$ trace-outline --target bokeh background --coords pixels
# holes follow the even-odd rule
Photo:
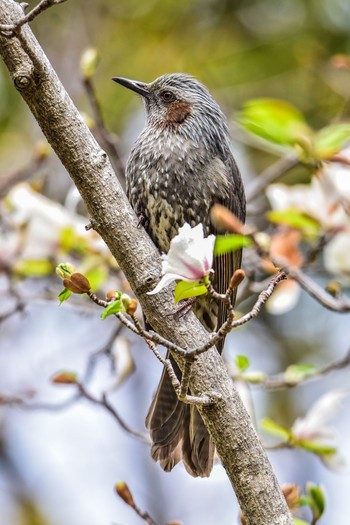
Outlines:
[[[350,54],[350,5],[348,0],[94,0],[71,0],[44,13],[30,25],[76,105],[86,116],[92,113],[81,78],[80,58],[88,47],[96,48],[101,58],[93,82],[107,127],[119,137],[119,148],[125,162],[132,142],[144,123],[144,113],[139,99],[110,80],[116,75],[149,81],[166,72],[183,71],[193,74],[209,87],[232,123],[235,152],[247,186],[277,157],[251,146],[234,127],[235,116],[247,100],[259,97],[283,98],[298,107],[316,130],[339,117],[349,117],[350,73],[338,56]],[[127,481],[139,505],[149,511],[159,525],[175,518],[187,525],[237,523],[238,507],[222,467],[218,465],[209,480],[193,480],[180,465],[169,475],[150,460],[148,446],[124,432],[103,408],[84,401],[70,402],[72,390],[50,384],[50,377],[61,368],[83,374],[92,355],[111,344],[116,329],[114,320],[100,321],[100,311],[82,300],[58,307],[59,281],[51,277],[16,279],[16,287],[27,306],[11,315],[7,315],[15,303],[6,266],[1,276],[0,373],[0,396],[25,398],[33,408],[6,402],[0,408],[0,524],[8,525],[137,524],[143,522],[113,493],[113,484],[119,480]],[[330,313],[303,293],[296,307],[285,315],[262,314],[257,320],[228,337],[226,354],[229,362],[237,354],[248,355],[254,368],[275,374],[291,363],[310,362],[322,366],[344,355],[349,348],[349,315]],[[129,346],[136,369],[118,389],[112,390],[115,372],[105,354],[95,364],[89,385],[94,393],[111,388],[111,400],[130,427],[144,433],[144,418],[161,369],[142,343],[131,336]],[[0,64],[0,176],[3,180],[28,164],[43,134],[11,83],[5,67]],[[322,521],[323,525],[347,524],[347,495],[350,481],[348,470],[331,472],[315,457],[301,451],[280,451],[271,453],[271,460],[281,483],[314,481],[323,485],[327,495],[327,511]],[[257,421],[266,414],[283,424],[290,425],[298,415],[302,415],[321,394],[337,387],[349,387],[349,371],[345,369],[293,390],[269,393],[257,388],[252,391]],[[71,191],[71,181],[53,154],[31,178],[51,200],[64,204]],[[335,421],[343,454],[350,462],[349,433],[349,402]],[[291,183],[310,180],[307,168],[296,168],[284,179]],[[263,226],[261,204],[251,203],[249,220]],[[0,252],[4,261],[8,245],[2,236]],[[0,227],[6,229],[4,216]]]

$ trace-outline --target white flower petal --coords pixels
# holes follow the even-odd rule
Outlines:
[[[287,281],[281,282],[270,298],[266,304],[266,309],[270,314],[275,315],[280,315],[288,312],[294,308],[297,304],[299,299],[300,293],[300,287],[295,281],[291,280],[285,280]]]
[[[175,280],[181,280],[181,276],[177,274],[172,274],[166,273],[161,279],[157,285],[152,291],[146,293],[149,295],[153,295],[160,292],[163,288],[167,287],[170,284]]]
[[[212,269],[213,261],[213,254],[215,239],[214,234],[204,239],[203,225],[199,224],[192,228],[189,224],[185,223],[179,230],[178,234],[172,239],[168,254],[163,257],[162,268],[163,277],[154,290],[147,293],[155,294],[175,280],[181,280],[189,282],[195,282],[207,276]]]
[[[326,467],[337,472],[348,473],[348,466],[345,458],[337,451],[335,454],[331,454],[331,455],[328,454],[320,456],[322,461]]]
[[[350,230],[338,233],[325,247],[324,252],[324,260],[325,268],[331,273],[347,282],[350,282]]]
[[[328,440],[334,437],[334,433],[332,428],[328,426],[330,419],[335,416],[342,406],[342,402],[350,393],[346,390],[334,390],[321,397],[308,411],[304,418],[298,418],[293,425],[292,430],[294,435],[299,438],[304,440],[308,439],[313,440]]]

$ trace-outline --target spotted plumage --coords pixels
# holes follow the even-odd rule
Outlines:
[[[172,238],[177,234],[179,228],[186,222],[193,226],[202,223],[206,235],[216,233],[210,221],[210,209],[216,202],[225,205],[243,222],[245,218],[245,200],[243,187],[239,171],[230,150],[230,138],[226,120],[220,108],[205,86],[191,76],[179,73],[162,76],[149,84],[118,77],[114,80],[140,94],[145,104],[147,117],[146,125],[132,148],[126,169],[127,195],[136,213],[144,217],[148,233],[161,252],[167,252]],[[178,401],[167,374],[163,372],[161,381],[146,420],[153,441],[152,454],[165,470],[170,470],[182,459],[187,470],[194,476],[208,476],[211,470],[214,450],[208,433],[197,410]],[[226,313],[224,305],[204,297],[195,302],[194,311],[207,330],[212,331],[223,323]],[[214,262],[214,286],[220,293],[224,292],[235,269],[240,266],[241,252],[216,258]],[[180,372],[174,362],[175,370],[179,376]]]

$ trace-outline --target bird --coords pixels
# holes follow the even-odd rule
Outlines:
[[[184,73],[169,73],[161,76],[152,82],[147,83],[123,77],[113,77],[114,81],[140,95],[147,111],[145,126],[132,148],[126,166],[126,188],[128,200],[160,252],[167,253],[172,239],[185,222],[193,227],[202,222],[205,235],[216,234],[217,230],[211,222],[210,211],[214,203],[222,204],[235,214],[241,222],[245,222],[246,202],[242,178],[230,148],[231,141],[227,119],[205,85],[192,76]],[[168,472],[181,460],[189,474],[195,477],[208,477],[212,470],[215,447],[197,409],[192,405],[184,404],[178,399],[167,372],[164,368],[162,377],[146,418],[146,426],[149,430],[152,441],[151,455]],[[194,313],[209,332],[218,329],[226,319],[226,306],[206,296],[196,299],[193,307]],[[213,286],[220,293],[225,293],[232,275],[241,265],[241,250],[214,258]],[[181,377],[181,372],[174,359],[169,355],[177,377]],[[221,354],[224,340],[216,347]]]

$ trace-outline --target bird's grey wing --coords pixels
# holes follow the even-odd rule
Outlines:
[[[218,193],[218,195],[213,197],[213,204],[220,203],[229,209],[241,222],[245,222],[246,204],[244,190],[240,172],[230,151],[224,160],[220,159],[220,163],[217,158],[213,159],[212,164],[215,163],[216,169],[222,169],[225,176],[221,178],[223,186]],[[225,293],[230,279],[236,269],[241,268],[242,250],[238,250],[214,258],[214,277],[213,284],[216,290],[220,293]],[[217,329],[225,322],[227,310],[222,301],[218,306]],[[209,225],[209,233],[220,234],[213,225]],[[212,172],[212,166],[208,166],[208,173]],[[219,349],[221,352],[224,341],[223,340]],[[232,300],[235,301],[235,294]]]

